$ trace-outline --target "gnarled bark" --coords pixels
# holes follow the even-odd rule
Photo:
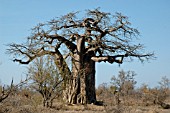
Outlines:
[[[89,103],[94,103],[96,102],[96,98],[95,85],[95,63],[92,59],[91,61],[91,55],[93,55],[93,53],[87,55],[85,55],[84,62],[85,60],[84,64],[85,74],[85,83],[86,89],[85,87],[86,93],[86,102]]]

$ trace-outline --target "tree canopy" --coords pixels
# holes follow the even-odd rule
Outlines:
[[[65,96],[70,103],[77,103],[81,101],[81,103],[86,103],[87,100],[90,103],[95,102],[96,98],[95,95],[95,62],[103,62],[123,64],[125,58],[131,60],[134,58],[136,58],[143,62],[143,61],[154,57],[154,53],[145,53],[143,44],[137,43],[136,45],[136,40],[139,35],[139,31],[131,26],[127,16],[125,16],[120,13],[113,14],[105,12],[103,12],[98,9],[92,10],[87,10],[84,17],[80,17],[79,12],[72,12],[60,17],[58,17],[44,23],[40,23],[32,29],[32,34],[28,37],[26,42],[21,44],[12,43],[7,46],[9,46],[8,53],[13,54],[15,58],[12,60],[24,64],[28,64],[34,60],[35,58],[47,55],[54,57],[54,61],[60,73],[65,80],[69,80],[66,84],[68,85],[67,94],[69,93],[69,96]],[[67,59],[71,59],[71,66],[67,61]]]
[[[37,57],[39,57],[48,54],[52,55],[58,53],[62,54],[64,53],[59,51],[62,46],[65,50],[67,48],[70,53],[74,53],[76,50],[76,46],[75,42],[77,37],[84,37],[87,44],[85,44],[85,53],[93,51],[97,53],[96,55],[92,57],[93,60],[98,62],[103,61],[107,61],[110,63],[116,62],[117,63],[122,63],[124,57],[135,57],[139,58],[142,62],[144,59],[148,59],[152,57],[154,53],[146,53],[143,51],[144,47],[142,44],[134,44],[133,42],[134,38],[137,38],[140,32],[136,29],[131,27],[131,23],[128,21],[128,17],[124,16],[120,13],[113,15],[109,13],[102,12],[97,9],[94,10],[87,10],[85,16],[81,19],[77,19],[78,12],[72,12],[65,15],[61,17],[58,17],[49,21],[45,23],[40,23],[32,29],[31,36],[27,37],[27,42],[22,44],[17,44],[13,43],[9,45],[8,53],[14,54],[15,58],[14,60],[22,64],[27,64]],[[117,58],[121,58],[120,60],[116,60]]]

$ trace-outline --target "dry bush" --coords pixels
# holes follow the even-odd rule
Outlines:
[[[113,95],[114,93],[116,104],[119,105],[121,103],[125,104],[123,105],[128,105],[132,103],[132,102],[131,99],[132,101],[131,96],[132,98],[134,97],[133,92],[134,94],[135,90],[134,88],[136,83],[137,83],[134,78],[134,76],[136,76],[135,72],[134,71],[130,71],[124,72],[126,71],[123,70],[119,71],[119,72],[118,76],[112,76],[111,80],[111,84],[110,89],[112,93]]]
[[[6,99],[8,98],[8,97],[12,92],[14,86],[13,85],[13,80],[11,81],[11,85],[6,87],[6,89],[4,85],[3,88],[1,85],[0,87],[0,102],[2,102]]]
[[[149,87],[145,84],[141,87],[138,89],[134,89],[134,84],[135,86],[136,82],[133,77],[134,73],[130,73],[129,72],[126,77],[126,74],[126,73],[122,71],[118,77],[117,79],[115,76],[112,78],[112,82],[113,84],[109,86],[108,84],[104,83],[100,85],[96,91],[97,97],[97,99],[103,101],[105,109],[106,112],[121,113],[131,113],[138,113],[138,111],[142,113],[142,110],[139,109],[140,106],[147,107],[143,112],[150,113],[157,113],[158,109],[154,108],[156,110],[150,110],[150,108],[154,106],[160,108],[159,106],[164,109],[168,109],[170,108],[170,104],[166,104],[170,102],[170,90],[168,85],[169,83],[167,78],[166,80],[165,76],[161,82],[159,87],[151,88],[147,88]],[[130,74],[131,74],[133,75],[131,76]],[[168,99],[169,97],[169,101]]]
[[[31,85],[30,86],[31,88],[41,94],[42,98],[43,98],[43,102],[42,102],[44,107],[52,107],[53,103],[53,101],[57,96],[62,94],[62,84],[63,80],[58,72],[57,68],[55,67],[54,62],[52,62],[53,57],[46,56],[48,57],[40,57],[39,59],[37,58],[35,62],[28,68],[28,75],[32,81]]]
[[[170,97],[169,81],[170,80],[165,77],[162,77],[162,79],[160,83],[159,81],[160,86],[153,88],[149,88],[145,83],[140,89],[140,91],[142,96],[141,100],[143,101],[143,105],[149,106],[150,105],[159,105],[163,108],[165,109],[169,109],[170,107],[170,105],[165,103],[167,102],[166,101],[168,97]]]
[[[115,96],[110,89],[110,88],[106,83],[102,83],[104,84],[99,85],[98,89],[96,89],[97,100],[98,100],[99,105],[113,105],[111,106],[116,105],[115,102],[116,104]]]
[[[18,113],[16,112],[21,113],[19,111],[22,107],[27,106],[31,106],[31,110],[32,108],[32,101],[29,99],[25,98],[21,96],[10,96],[5,100],[3,101],[0,107],[0,111],[6,113],[4,112],[9,113]],[[27,113],[26,111],[25,113]]]
[[[43,99],[42,98],[40,94],[36,93],[31,93],[31,98],[27,98],[24,94],[23,96],[21,92],[20,94],[16,95],[11,95],[5,100],[0,104],[0,113],[54,113],[56,112],[55,109],[47,109],[43,108],[41,104]]]

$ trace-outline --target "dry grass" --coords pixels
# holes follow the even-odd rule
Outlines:
[[[42,106],[42,96],[37,93],[34,94],[30,97],[32,98],[28,98],[23,95],[10,95],[6,100],[1,103],[0,104],[0,113],[170,113],[170,109],[162,109],[160,106],[156,105],[147,104],[149,105],[142,104],[142,101],[137,101],[141,99],[137,96],[133,98],[133,95],[132,97],[128,96],[128,98],[122,99],[121,98],[121,103],[118,105],[117,106],[114,102],[114,96],[110,96],[110,94],[106,95],[98,96],[98,101],[99,99],[105,102],[101,106],[97,105],[90,104],[84,105],[72,105],[62,104],[64,103],[60,100],[55,100],[52,108],[46,108]],[[170,104],[170,97],[168,97],[165,102]]]
[[[163,109],[157,106],[123,106],[125,105],[113,106],[107,105],[99,106],[91,104],[83,105],[67,105],[60,102],[55,101],[54,106],[51,108],[46,108],[44,107],[40,104],[35,106],[34,104],[34,100],[30,99],[26,99],[25,97],[10,97],[9,99],[0,104],[0,113],[169,113],[170,111],[169,109]]]

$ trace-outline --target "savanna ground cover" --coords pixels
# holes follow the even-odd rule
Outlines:
[[[134,88],[136,83],[135,78],[136,74],[134,72],[130,71],[126,72],[122,70],[123,71],[120,71],[118,76],[113,76],[110,83],[104,83],[100,85],[96,89],[97,102],[95,103],[81,105],[83,104],[68,104],[62,101],[62,94],[56,96],[51,107],[43,106],[43,96],[38,92],[34,90],[27,84],[22,85],[18,85],[18,87],[12,86],[12,90],[10,86],[3,88],[1,85],[1,98],[3,93],[10,91],[9,96],[0,102],[0,113],[76,113],[74,112],[81,113],[169,113],[170,111],[170,90],[168,86],[170,80],[166,77],[162,77],[162,80],[159,82],[157,87],[151,88],[148,85],[144,84],[138,88]]]

